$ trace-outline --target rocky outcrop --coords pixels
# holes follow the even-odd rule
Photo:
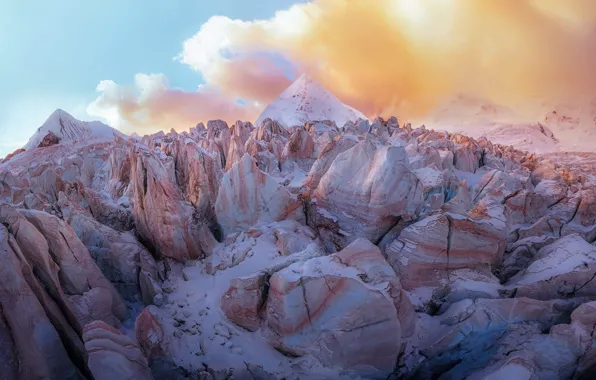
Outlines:
[[[47,313],[44,304],[51,301],[39,284],[35,280],[33,269],[24,256],[14,237],[3,224],[0,224],[0,258],[2,262],[0,269],[0,328],[2,361],[0,365],[3,369],[2,376],[8,379],[83,379],[82,375],[71,359],[61,340],[71,338],[73,346],[79,344],[79,359],[83,359],[82,345],[76,333],[70,327],[58,310],[56,305],[52,305],[56,313],[55,318],[60,318],[62,323],[55,325],[51,313]]]
[[[151,307],[144,308],[135,321],[135,331],[139,346],[144,356],[150,360],[154,358],[163,356],[167,354],[167,337],[161,323],[156,316],[156,312],[155,307]]]
[[[259,169],[256,162],[246,153],[240,161],[236,164],[224,176],[221,183],[215,207],[217,218],[225,234],[241,230],[257,224],[296,218],[301,210],[300,204],[288,191],[271,177]]]
[[[488,272],[499,265],[506,247],[506,241],[510,228],[505,209],[501,203],[492,198],[486,198],[466,214],[440,213],[425,218],[409,226],[403,230],[398,239],[389,246],[386,253],[391,264],[401,278],[403,286],[408,289],[424,286],[437,286],[444,281],[448,281],[450,272],[457,269],[476,269]]]
[[[41,148],[47,147],[61,143],[60,142],[60,138],[57,136],[51,131],[49,131],[43,138],[36,147]]]
[[[169,155],[174,158],[176,182],[181,189],[185,199],[190,202],[205,219],[210,220],[214,219],[214,206],[223,172],[218,162],[218,158],[203,149],[193,141],[181,136],[170,146],[166,150]]]
[[[88,364],[94,379],[99,380],[128,379],[153,380],[146,358],[145,358],[135,342],[112,327],[100,321],[95,321],[86,325],[83,332],[83,339],[85,343],[85,347],[89,355]]]
[[[166,166],[154,154],[139,148],[134,148],[131,152],[131,160],[132,166],[131,183],[134,200],[133,213],[135,220],[136,231],[142,242],[152,250],[160,258],[166,257],[181,261],[203,257],[208,253],[206,247],[208,247],[211,234],[203,217],[193,206],[185,201],[178,187],[171,181]]]
[[[161,293],[158,276],[156,262],[149,252],[139,243],[131,232],[118,232],[77,211],[69,213],[66,219],[81,241],[87,248],[104,275],[115,285],[121,295],[128,300],[133,301],[143,300],[145,304],[152,304],[156,296]]]
[[[579,297],[596,297],[596,281],[593,281],[596,276],[596,248],[585,241],[578,234],[572,234],[564,237],[540,249],[537,255],[527,268],[520,272],[509,281],[509,285],[517,296],[545,300],[560,298]]]
[[[376,243],[401,219],[409,220],[415,217],[423,199],[423,186],[409,167],[407,154],[403,148],[391,146],[376,146],[370,138],[338,155],[320,181],[312,196],[318,213],[331,213],[338,226],[344,233],[347,244],[360,236]],[[314,221],[314,225],[318,227],[324,223]]]
[[[412,375],[417,378],[433,378],[437,376],[450,376],[456,378],[467,378],[478,370],[489,366],[491,359],[502,357],[515,352],[512,356],[531,354],[536,351],[521,348],[527,343],[557,324],[564,323],[577,304],[571,301],[540,301],[523,298],[513,299],[462,301],[451,306],[446,313],[439,317],[435,326],[430,320],[420,331],[425,336],[420,343],[420,353],[429,359],[424,361]],[[536,373],[534,367],[530,364],[529,373]],[[553,346],[543,345],[540,351]]]
[[[312,354],[325,365],[352,369],[369,378],[383,378],[392,372],[399,354],[403,333],[394,301],[384,285],[384,279],[374,278],[376,267],[363,256],[358,258],[351,255],[351,251],[365,242],[359,240],[347,253],[312,259],[303,263],[293,264],[271,276],[266,311],[266,325],[265,336],[271,345],[283,352],[298,356]],[[353,266],[342,263],[342,258],[351,261]],[[346,268],[359,268],[355,273]]]
[[[232,279],[228,289],[222,298],[221,304],[221,308],[228,319],[238,325],[250,331],[256,331],[260,326],[262,322],[261,314],[264,306],[267,295],[266,284],[268,280],[264,273],[258,273],[253,275],[249,276]]]
[[[105,277],[92,259],[87,249],[78,238],[70,226],[56,217],[40,211],[26,210],[19,211],[7,205],[1,205],[0,210],[0,221],[6,225],[26,259],[35,270],[40,283],[69,319],[75,330],[80,331],[85,324],[94,320],[102,320],[117,327],[127,315],[126,307],[113,285]]]
[[[147,378],[149,366],[156,378],[354,378],[488,378],[591,378],[596,370],[593,314],[596,226],[596,154],[565,152],[542,155],[530,154],[489,141],[407,124],[400,128],[397,119],[349,122],[341,132],[332,121],[311,121],[287,128],[268,118],[254,128],[250,123],[213,121],[190,130],[124,138],[80,139],[23,151],[0,163],[0,201],[11,204],[0,206],[0,254],[4,263],[0,280],[0,373],[7,378]],[[134,335],[127,321],[122,328],[133,340],[115,331],[127,313],[121,295],[136,309],[141,299],[147,306],[136,319]]]
[[[326,145],[320,152],[316,160],[313,164],[309,172],[308,177],[305,183],[306,188],[313,192],[316,189],[321,179],[329,169],[338,155],[354,147],[359,142],[350,138],[336,137]]]

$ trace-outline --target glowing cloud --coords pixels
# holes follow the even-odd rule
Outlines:
[[[534,97],[564,97],[571,99],[595,94],[596,85],[592,72],[596,62],[596,2],[589,0],[562,1],[551,0],[316,0],[310,3],[295,5],[267,20],[245,21],[216,16],[207,21],[196,34],[183,43],[183,50],[177,59],[202,74],[211,95],[205,96],[204,90],[189,94],[163,87],[148,87],[149,96],[132,97],[129,89],[105,81],[98,89],[104,94],[93,104],[102,112],[111,108],[113,114],[134,125],[165,124],[172,127],[193,124],[206,117],[254,119],[258,113],[258,106],[245,107],[233,102],[238,96],[254,104],[267,104],[290,83],[280,61],[291,62],[291,73],[308,72],[343,101],[369,115],[398,113],[409,116],[423,115],[445,99],[456,93],[471,93],[508,105],[519,105]],[[137,87],[142,90],[145,86],[137,78]],[[145,119],[136,116],[145,113]]]

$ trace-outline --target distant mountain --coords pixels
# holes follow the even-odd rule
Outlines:
[[[341,128],[348,121],[355,121],[360,118],[367,119],[362,113],[351,107],[341,102],[340,100],[307,74],[303,74],[285,90],[272,103],[267,106],[257,120],[256,125],[267,118],[273,119],[288,127],[302,124],[308,121],[323,120],[331,120],[335,122],[337,126]]]
[[[544,153],[561,151],[561,144],[558,138],[558,133],[553,133],[553,129],[547,123],[522,117],[509,108],[495,103],[490,100],[466,94],[458,94],[437,107],[424,122],[429,128],[441,129],[464,134],[474,138],[485,137],[494,143],[513,146],[518,149],[536,153]]]
[[[92,139],[112,139],[116,136],[127,138],[125,134],[105,124],[98,121],[87,122],[78,120],[63,110],[57,108],[50,116],[37,130],[24,147],[27,150],[37,148],[42,141],[59,142],[57,143],[84,141]]]

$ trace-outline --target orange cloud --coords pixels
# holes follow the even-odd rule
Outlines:
[[[185,43],[181,60],[205,74],[209,83],[222,88],[225,93],[243,93],[261,101],[272,98],[265,85],[247,88],[241,80],[224,82],[219,79],[227,77],[230,62],[219,53],[222,49],[245,52],[258,51],[275,51],[281,53],[302,71],[307,71],[343,100],[370,115],[408,109],[414,113],[423,113],[446,97],[459,92],[470,92],[509,104],[536,95],[564,95],[573,96],[593,91],[592,68],[596,62],[596,2],[589,0],[568,1],[548,0],[318,0],[277,13],[273,19],[248,22],[218,17],[207,22],[196,35]],[[242,76],[243,72],[235,72],[235,76]]]
[[[186,41],[178,59],[201,73],[208,89],[217,89],[217,95],[181,94],[171,90],[162,91],[159,100],[131,98],[122,88],[118,96],[107,96],[106,90],[95,104],[105,111],[108,105],[117,110],[119,116],[136,125],[134,113],[142,110],[154,124],[196,123],[200,117],[255,120],[260,108],[254,105],[246,107],[233,104],[233,99],[239,97],[263,104],[270,102],[289,82],[276,59],[270,54],[276,54],[292,64],[294,72],[307,72],[345,102],[370,116],[394,114],[409,116],[422,116],[456,93],[471,93],[508,105],[518,106],[535,98],[564,97],[571,100],[594,94],[596,85],[592,71],[596,63],[596,2],[589,0],[562,1],[558,0],[316,0],[310,3],[295,5],[267,20],[243,21],[220,16],[213,17],[193,36]],[[182,98],[184,106],[177,103]]]
[[[226,119],[229,123],[238,120],[252,120],[258,116],[260,108],[252,104],[241,105],[224,96],[220,92],[206,86],[200,88],[195,92],[189,92],[169,87],[167,80],[163,74],[155,74],[151,75],[137,74],[135,78],[135,86],[125,86],[117,84],[112,81],[103,81],[99,84],[97,90],[102,94],[86,109],[90,115],[102,117],[112,125],[128,133],[137,132],[141,134],[173,129],[178,130],[186,130],[195,126],[198,122],[213,119]]]

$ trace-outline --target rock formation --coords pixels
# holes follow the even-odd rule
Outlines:
[[[266,117],[258,123],[212,121],[189,130],[128,137],[99,126],[100,131],[57,112],[32,140],[33,144],[0,162],[0,374],[6,379],[110,379],[339,378],[589,379],[596,373],[596,344],[593,339],[596,290],[596,154],[571,152],[532,154],[480,138],[399,123],[397,119],[353,120],[339,126],[333,116],[287,125]]]

